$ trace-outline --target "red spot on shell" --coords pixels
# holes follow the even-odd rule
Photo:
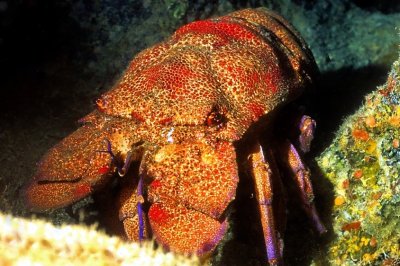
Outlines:
[[[82,183],[84,184],[80,184],[75,188],[74,195],[75,198],[81,198],[91,193],[91,188],[90,184],[86,183]]]
[[[142,115],[141,115],[138,113],[134,111],[131,112],[131,117],[141,122],[144,122],[145,120]]]
[[[221,20],[217,21],[205,20],[207,21],[198,21],[194,22],[182,27],[176,31],[176,36],[180,36],[190,32],[191,33],[208,34],[212,34],[223,37],[227,37],[234,40],[244,40],[261,42],[256,33],[244,26],[237,23],[225,20],[225,21]]]
[[[185,99],[190,92],[191,92],[191,88],[186,85],[188,81],[196,79],[198,76],[193,70],[184,65],[177,63],[172,63],[167,66],[171,68],[172,73],[162,77],[167,85],[163,89],[169,92],[169,97],[174,100],[180,100]]]
[[[150,209],[148,214],[150,219],[156,223],[160,224],[164,223],[168,220],[169,216],[166,211],[159,206],[157,205],[152,205]]]
[[[207,20],[205,21],[197,21],[186,25],[180,28],[176,31],[176,35],[179,36],[185,34],[189,32],[203,33],[204,34],[209,33],[213,33],[215,30],[215,22]]]
[[[265,81],[267,93],[272,93],[272,95],[276,94],[278,90],[278,88],[277,84],[282,74],[281,74],[279,70],[275,69],[271,69],[273,70],[267,71],[262,75],[262,80]]]
[[[230,146],[229,143],[228,143],[224,141],[220,141],[216,143],[216,150],[217,150],[219,154],[225,155],[225,153],[229,150]]]
[[[253,114],[253,118],[256,119],[263,115],[265,111],[264,108],[265,107],[261,105],[256,103],[249,103],[251,104],[247,104],[249,105],[247,106],[252,113]]]
[[[158,180],[154,180],[150,185],[150,186],[152,189],[156,189],[160,187],[161,187],[161,182]]]
[[[161,125],[165,125],[166,126],[172,123],[173,118],[171,117],[165,117],[167,118],[160,119],[159,122]]]
[[[105,174],[108,173],[110,169],[108,165],[103,165],[105,166],[100,167],[98,171],[100,175],[101,174]]]
[[[353,222],[345,224],[342,226],[342,230],[344,231],[357,230],[361,228],[361,222],[359,221],[355,221],[357,222]]]

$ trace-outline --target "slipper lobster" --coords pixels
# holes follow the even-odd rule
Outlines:
[[[140,241],[152,237],[164,248],[178,253],[204,255],[212,251],[227,231],[227,213],[234,199],[239,179],[239,166],[243,164],[254,181],[254,189],[259,209],[269,265],[278,265],[282,263],[283,212],[275,207],[284,184],[279,175],[282,168],[291,176],[306,212],[320,234],[326,230],[319,217],[313,202],[314,196],[309,172],[299,156],[306,152],[313,137],[315,121],[304,115],[299,121],[297,142],[284,137],[274,138],[272,132],[275,114],[285,105],[299,96],[312,81],[316,66],[312,55],[304,41],[290,24],[274,12],[262,8],[237,11],[222,17],[190,23],[178,29],[170,38],[143,51],[135,57],[117,84],[96,101],[97,109],[80,120],[82,126],[47,152],[38,165],[37,172],[24,189],[25,202],[29,209],[39,211],[65,207],[105,188],[117,177],[121,182],[117,204],[119,219],[129,240]]]

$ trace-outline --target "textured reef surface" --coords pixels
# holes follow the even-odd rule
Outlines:
[[[381,86],[375,91],[366,96],[364,105],[354,114],[350,116],[344,121],[331,145],[316,159],[323,173],[334,184],[333,217],[333,228],[336,238],[329,244],[328,253],[329,259],[332,265],[387,265],[400,265],[400,117],[400,59],[393,64],[393,65],[385,85]]]
[[[158,265],[162,266],[175,265],[200,265],[200,261],[195,258],[189,258],[172,254],[173,253],[166,253],[160,249],[154,249],[152,243],[145,243],[143,246],[136,243],[127,243],[116,237],[110,237],[91,228],[75,225],[65,225],[61,227],[56,227],[50,223],[34,219],[30,221],[20,218],[16,218],[9,215],[4,215],[0,213],[0,265],[96,265],[103,266],[114,265]]]

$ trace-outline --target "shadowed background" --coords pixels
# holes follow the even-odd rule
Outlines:
[[[117,1],[67,1],[31,0],[7,1],[1,0],[0,5],[0,192],[0,211],[16,215],[29,217],[20,200],[21,187],[34,173],[36,163],[49,148],[78,127],[77,120],[94,109],[94,100],[117,80],[128,63],[136,53],[168,36],[181,25],[194,20],[225,14],[231,11],[247,7],[266,6],[280,13],[298,29],[311,48],[321,72],[315,93],[308,98],[309,110],[318,123],[318,129],[312,152],[308,157],[308,165],[313,165],[313,157],[319,154],[329,143],[345,116],[355,111],[362,103],[366,94],[385,81],[388,69],[397,56],[398,34],[395,28],[400,26],[400,4],[395,5],[390,1],[231,1],[186,1],[182,0],[148,1]],[[295,207],[288,206],[290,211],[286,245],[289,263],[308,265],[312,256],[323,251],[323,243],[330,240],[314,238],[307,220]],[[259,229],[242,221],[232,230],[238,230],[244,244],[227,243],[232,246],[229,252],[244,255],[231,258],[237,264],[258,264],[263,255],[262,248],[253,250],[252,245],[262,243],[258,235]],[[317,194],[317,204],[325,216],[324,220],[329,223],[331,188],[328,180],[319,180],[315,183]],[[61,209],[42,216],[56,223],[77,221]],[[257,221],[257,215],[242,208],[238,215]],[[255,203],[250,199],[244,199],[239,205],[247,206]],[[224,256],[223,262],[232,262],[229,256],[224,255],[225,249],[218,252]]]

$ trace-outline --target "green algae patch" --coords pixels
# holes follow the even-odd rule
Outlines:
[[[321,155],[317,160],[319,166],[324,174],[334,185],[333,218],[333,227],[335,238],[329,245],[328,252],[329,259],[332,265],[399,265],[400,261],[400,103],[400,59],[393,64],[387,83],[366,96],[364,105],[353,115],[347,118],[339,130],[333,142]]]

